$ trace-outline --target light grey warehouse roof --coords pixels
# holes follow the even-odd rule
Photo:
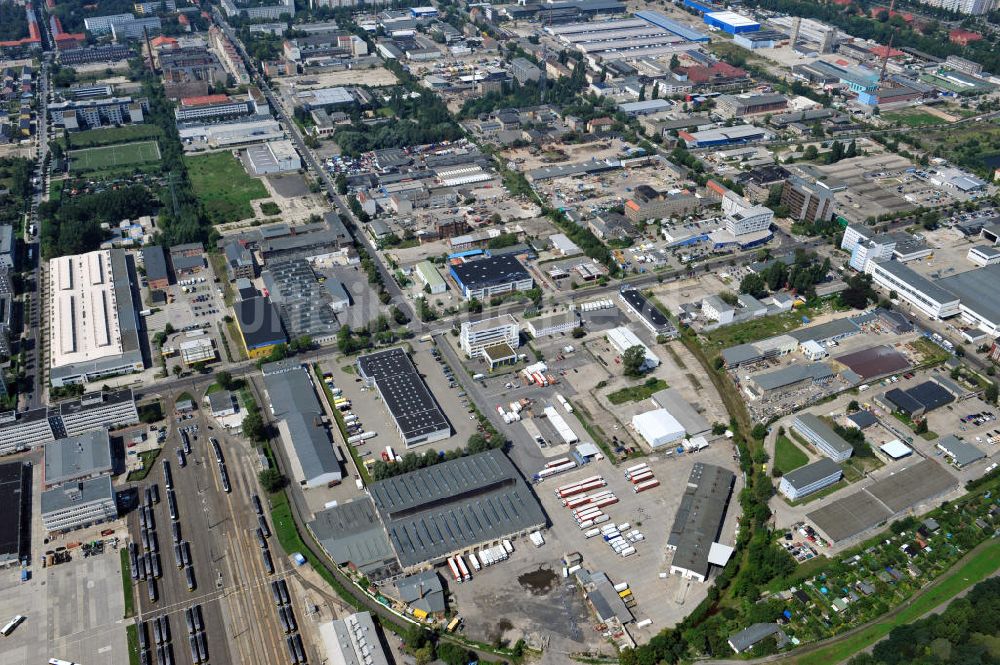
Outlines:
[[[322,421],[324,413],[315,393],[306,367],[291,360],[267,364],[262,367],[265,386],[274,418],[283,422],[287,428],[290,440],[285,442],[288,453],[293,453],[301,467],[303,477],[295,480],[306,482],[326,476],[335,476],[337,480],[342,478],[341,466],[330,438]]]
[[[497,449],[452,460],[374,483],[368,487],[402,565],[408,567],[443,557],[455,551],[472,547],[545,525],[546,518],[537,500],[506,455]]]
[[[440,577],[436,571],[428,570],[396,580],[396,586],[400,599],[412,607],[430,613],[444,612],[446,608],[443,585]]]
[[[834,320],[818,325],[791,331],[787,334],[795,338],[799,343],[809,340],[814,340],[818,342],[822,342],[831,339],[853,334],[860,332],[860,328],[854,321],[849,318],[843,318]]]
[[[853,447],[820,418],[814,414],[808,413],[801,413],[795,417],[792,423],[792,428],[799,432],[804,428],[809,430],[815,435],[826,442],[829,446],[839,452],[845,452],[852,449]]]
[[[53,485],[79,478],[85,478],[97,474],[110,472],[112,468],[111,450],[108,430],[104,428],[90,431],[77,436],[60,439],[46,444],[44,452],[44,484]]]
[[[940,286],[945,280],[937,280],[936,283],[926,278],[900,262],[889,260],[877,262],[878,268],[883,269],[897,279],[909,285],[937,303],[947,303],[956,301],[956,296]]]
[[[652,395],[652,400],[662,408],[666,409],[681,425],[689,436],[695,436],[709,430],[710,426],[707,420],[675,389],[668,388]]]
[[[735,652],[742,653],[764,639],[772,635],[776,635],[782,632],[780,626],[774,623],[756,623],[739,632],[732,635],[728,638],[728,642]]]
[[[808,365],[793,365],[777,370],[752,376],[752,380],[763,390],[773,390],[797,383],[806,379],[819,380],[835,375],[832,369],[827,363],[815,363]]]
[[[693,467],[668,537],[668,545],[676,547],[671,564],[707,577],[709,566],[709,551],[721,528],[728,504],[735,477],[731,471],[715,465],[696,463]]]
[[[377,581],[399,572],[398,562],[370,497],[361,497],[351,501],[317,512],[309,527],[331,558],[339,565],[351,564],[364,574]]]
[[[1000,289],[997,288],[1000,283],[1000,264],[992,265],[958,274],[938,280],[940,286],[960,299],[962,306],[967,308],[994,324],[1000,324]]]
[[[114,499],[115,495],[110,475],[106,475],[76,483],[70,483],[41,493],[41,512],[43,516],[50,513],[109,499]]]
[[[985,454],[975,446],[959,439],[953,435],[947,435],[938,441],[937,446],[953,459],[954,464],[959,467],[965,466],[985,457]]]
[[[834,474],[841,471],[841,467],[830,459],[825,456],[817,461],[801,467],[783,475],[783,479],[787,481],[793,488],[800,489]]]

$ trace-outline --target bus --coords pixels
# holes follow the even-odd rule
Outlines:
[[[462,620],[460,616],[455,616],[449,623],[447,626],[447,632],[454,632],[458,627],[461,624]]]
[[[0,631],[0,635],[5,637],[11,634],[26,618],[24,615],[15,615]]]

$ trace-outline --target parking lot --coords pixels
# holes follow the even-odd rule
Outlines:
[[[457,611],[465,618],[470,638],[491,640],[501,633],[512,642],[523,636],[530,644],[547,644],[550,653],[575,653],[599,647],[607,652],[608,647],[594,627],[597,622],[592,613],[581,613],[582,592],[562,577],[562,554],[580,552],[584,569],[607,572],[613,583],[628,582],[637,602],[632,611],[637,621],[649,618],[653,623],[642,629],[629,628],[638,641],[645,641],[664,628],[674,625],[706,596],[709,585],[685,581],[676,576],[659,577],[668,570],[671,557],[663,545],[694,462],[711,463],[734,470],[736,464],[730,446],[720,443],[696,454],[667,459],[654,456],[645,458],[661,485],[639,495],[632,491],[632,484],[624,478],[624,466],[614,466],[605,459],[536,484],[535,490],[553,525],[544,532],[545,544],[537,549],[528,540],[514,542],[515,551],[509,560],[474,575],[473,581],[451,587],[457,603]],[[603,509],[615,524],[627,522],[645,538],[635,544],[636,554],[624,559],[599,537],[588,539],[554,493],[558,486],[598,474],[603,476],[618,502]],[[738,510],[729,509],[720,542],[732,545]],[[513,451],[514,460],[523,468],[533,463],[537,452],[521,446]],[[517,616],[498,616],[495,607],[519,607]],[[738,477],[733,497],[737,496],[743,485]]]

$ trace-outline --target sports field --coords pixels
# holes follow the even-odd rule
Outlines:
[[[158,161],[160,157],[160,152],[156,141],[144,141],[124,144],[73,150],[68,153],[70,159],[71,171],[92,171],[108,169]]]

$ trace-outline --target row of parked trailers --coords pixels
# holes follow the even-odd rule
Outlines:
[[[540,482],[548,478],[577,468],[577,462],[568,457],[562,457],[547,463],[539,472],[534,475],[534,482]]]
[[[364,441],[376,436],[377,432],[364,430],[358,416],[351,411],[352,407],[351,401],[344,396],[342,390],[334,385],[332,375],[326,374],[323,379],[333,398],[333,404],[336,409],[341,412],[343,421],[347,432],[347,444],[352,445],[357,445]]]
[[[644,462],[633,466],[625,470],[625,478],[632,483],[634,492],[639,493],[656,487],[660,484],[649,467],[647,463]]]
[[[286,581],[282,579],[271,582],[272,594],[282,627],[283,631],[286,635],[286,645],[289,656],[289,662],[293,665],[303,665],[308,662],[304,649],[302,640],[294,614]]]
[[[456,555],[447,559],[447,565],[454,581],[461,583],[472,579],[469,564],[476,573],[483,568],[497,564],[508,559],[513,550],[513,546],[510,540],[504,538],[500,545],[485,548],[477,552],[472,552],[468,554],[469,565],[467,566],[464,555]]]

